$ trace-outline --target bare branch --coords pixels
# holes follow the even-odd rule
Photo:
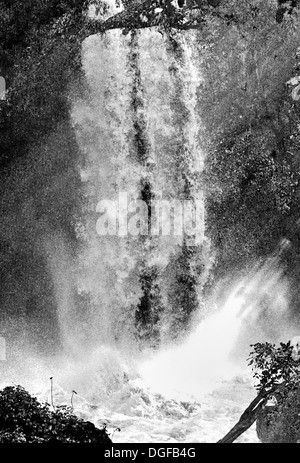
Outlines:
[[[266,389],[262,389],[254,400],[250,404],[243,413],[235,426],[221,439],[216,443],[232,443],[242,434],[254,423],[261,413],[270,395],[274,393],[275,387],[267,390]]]
[[[86,28],[86,35],[90,35],[104,32],[108,30],[117,29],[123,29],[125,32],[130,30],[148,28],[161,25],[167,28],[174,28],[180,30],[198,29],[205,21],[205,16],[211,7],[207,4],[199,2],[199,5],[194,5],[190,7],[185,7],[181,9],[176,8],[169,2],[165,2],[162,8],[158,8],[153,0],[147,0],[138,4],[135,3],[121,12],[104,21],[93,19],[86,19],[85,30]]]

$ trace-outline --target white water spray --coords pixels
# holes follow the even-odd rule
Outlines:
[[[289,319],[289,285],[279,265],[279,256],[282,251],[282,247],[261,266],[253,269],[249,274],[232,285],[224,303],[211,315],[201,321],[185,342],[180,345],[166,349],[141,364],[139,370],[144,381],[152,388],[168,396],[179,397],[190,395],[200,398],[205,394],[214,390],[225,380],[229,380],[240,374],[251,374],[247,367],[247,357],[250,352],[250,344],[257,342],[277,342],[290,339],[297,332],[297,328],[293,327]]]

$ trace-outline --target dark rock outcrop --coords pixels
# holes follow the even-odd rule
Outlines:
[[[296,443],[300,441],[300,387],[297,390],[289,392],[286,398],[278,396],[276,398],[278,402],[276,406],[266,406],[256,422],[256,429],[258,437],[262,443]]]

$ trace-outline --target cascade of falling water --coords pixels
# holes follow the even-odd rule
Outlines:
[[[165,199],[170,202],[203,200],[199,175],[203,167],[203,155],[199,147],[199,135],[200,123],[196,114],[197,88],[200,78],[192,56],[193,40],[181,35],[175,38],[160,34],[155,28],[125,36],[119,31],[111,31],[101,38],[91,37],[85,42],[84,65],[91,95],[91,101],[79,101],[73,109],[73,119],[77,129],[78,139],[85,157],[81,170],[85,194],[84,217],[77,229],[82,240],[81,269],[79,273],[79,295],[89,306],[88,313],[84,314],[90,342],[97,339],[105,343],[128,341],[138,332],[142,339],[168,337],[168,332],[182,329],[189,319],[189,315],[199,306],[199,288],[202,246],[187,246],[186,236],[176,236],[173,232],[167,236],[151,234],[151,223],[149,235],[99,236],[96,229],[97,215],[97,204],[102,200],[118,200],[118,195],[123,192],[131,199],[143,199],[151,216],[152,199]]]
[[[195,37],[190,38],[180,34],[171,37],[166,34],[163,36],[155,31],[149,30],[139,34],[139,59],[141,78],[143,85],[146,126],[149,143],[151,150],[148,159],[148,179],[154,199],[161,197],[171,202],[190,200],[199,200],[203,202],[200,178],[204,160],[203,154],[200,149],[200,123],[197,113],[197,91],[201,78],[191,51],[195,46],[193,42]],[[147,254],[148,263],[156,269],[157,280],[164,308],[160,323],[161,335],[167,339],[171,333],[178,335],[178,331],[182,331],[191,314],[199,305],[200,274],[199,267],[203,246],[185,246],[184,236],[172,236],[159,236],[159,240],[152,237],[151,251]]]
[[[136,276],[136,240],[133,236],[129,241],[127,236],[120,238],[116,236],[99,236],[96,231],[96,224],[98,216],[95,211],[99,201],[104,200],[118,199],[118,192],[125,192],[130,196],[137,197],[139,193],[139,180],[141,176],[141,167],[130,155],[130,135],[132,131],[132,121],[130,111],[130,97],[132,82],[126,71],[126,58],[129,48],[129,39],[123,36],[120,31],[112,31],[103,38],[91,37],[86,43],[84,54],[84,65],[90,87],[92,101],[78,103],[73,113],[74,122],[78,125],[78,138],[83,150],[85,157],[82,175],[85,187],[86,200],[83,223],[79,230],[84,242],[81,260],[81,269],[79,273],[79,289],[81,296],[89,298],[89,312],[84,315],[87,321],[89,339],[92,344],[98,339],[105,343],[111,342],[119,334],[130,333],[130,328],[133,324],[130,307],[138,303],[140,292]]]
[[[141,33],[134,31],[131,36],[130,51],[128,58],[128,70],[133,79],[133,88],[131,94],[131,105],[134,131],[133,136],[133,154],[141,166],[143,166],[143,175],[140,181],[140,192],[139,199],[144,202],[148,217],[147,224],[147,234],[140,236],[140,259],[139,263],[140,273],[139,280],[142,292],[142,295],[138,305],[135,309],[135,324],[138,338],[142,340],[146,340],[154,345],[159,341],[160,333],[157,327],[161,313],[164,309],[161,298],[160,289],[157,281],[158,273],[158,266],[152,263],[150,257],[156,245],[156,241],[152,234],[152,229],[151,218],[152,210],[151,205],[154,198],[151,179],[152,164],[151,149],[147,125],[147,113],[144,83],[142,79],[141,66],[141,57],[139,39]]]

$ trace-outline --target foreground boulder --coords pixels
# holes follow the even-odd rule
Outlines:
[[[111,440],[108,435],[105,428],[101,429],[95,427],[93,423],[85,421],[76,417],[68,407],[54,412],[50,410],[48,405],[42,405],[23,388],[20,385],[15,387],[7,387],[0,391],[0,443],[97,443],[110,444]]]
[[[293,390],[287,394],[283,391],[282,394],[276,394],[275,397],[277,403],[273,406],[266,406],[263,410],[256,422],[256,427],[257,435],[261,442],[266,443],[295,443],[300,442],[300,388]]]

